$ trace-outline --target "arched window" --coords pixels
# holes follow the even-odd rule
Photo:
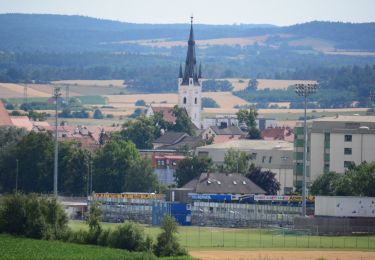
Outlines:
[[[185,96],[183,99],[183,104],[187,104],[186,103],[187,100]]]
[[[197,104],[197,98],[195,98],[195,104]]]

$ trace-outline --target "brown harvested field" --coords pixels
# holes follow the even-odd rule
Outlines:
[[[268,88],[271,89],[281,89],[285,90],[286,89],[290,86],[292,85],[304,83],[305,84],[311,84],[316,83],[316,81],[310,80],[285,80],[265,79],[257,79],[258,83],[258,89],[261,90]],[[230,82],[233,86],[233,91],[239,91],[244,89],[248,86],[249,78],[223,78],[221,79],[216,79],[219,80],[226,80]]]
[[[280,107],[284,107],[289,109],[290,105],[291,102],[271,102],[270,101],[269,106],[276,105]]]
[[[257,250],[251,251],[197,251],[189,251],[189,254],[194,257],[205,260],[233,259],[252,260],[315,260],[319,259],[332,260],[371,260],[375,259],[375,252],[347,251],[255,251]]]
[[[339,114],[345,112],[353,112],[351,113],[362,112],[367,111],[367,108],[339,108],[337,109],[307,109],[307,113],[317,112],[318,113],[324,112],[331,113],[337,113]],[[302,109],[259,109],[258,112],[260,114],[268,114],[287,113],[302,113],[305,111]]]
[[[332,42],[316,38],[307,37],[305,38],[290,41],[287,43],[291,46],[309,46],[316,50],[321,51],[333,51],[334,49],[334,45]]]
[[[34,89],[34,90],[46,93],[48,96],[52,96],[53,90],[55,86],[51,84],[28,84],[28,88]],[[72,96],[79,96],[82,94],[75,92],[69,91],[69,95]],[[61,88],[61,92],[64,97],[65,95],[65,88]]]
[[[69,85],[88,86],[100,86],[104,87],[109,86],[124,87],[123,83],[125,82],[122,80],[62,80],[60,81],[55,81],[51,82],[54,84]]]
[[[178,95],[174,93],[164,93],[160,94],[141,94],[119,95],[105,95],[108,99],[108,105],[115,106],[119,105],[120,104],[124,105],[128,104],[133,104],[138,100],[144,100],[147,104],[151,104],[152,102],[157,103],[167,102],[168,103],[164,105],[171,104],[177,104],[178,99]]]
[[[214,99],[220,106],[220,108],[225,109],[230,109],[234,107],[236,105],[244,105],[249,103],[246,100],[242,99],[239,97],[235,96],[230,92],[202,92],[202,97],[206,97]]]
[[[16,98],[23,97],[24,93],[24,85],[9,83],[0,83],[0,95],[1,97],[12,98]],[[50,97],[51,93],[46,92],[38,90],[32,88],[27,85],[27,93],[28,97]],[[4,95],[3,93],[4,90]]]

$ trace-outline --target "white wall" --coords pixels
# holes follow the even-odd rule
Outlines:
[[[310,155],[311,165],[310,169],[311,173],[310,179],[313,181],[320,175],[323,174],[324,170],[324,133],[311,133]]]

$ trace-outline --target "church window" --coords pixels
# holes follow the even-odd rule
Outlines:
[[[197,98],[195,98],[195,104],[197,104]]]
[[[186,100],[187,101],[185,96],[183,99],[183,104],[186,104]]]

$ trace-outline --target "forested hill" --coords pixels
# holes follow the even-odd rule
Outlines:
[[[34,50],[67,51],[114,51],[129,50],[129,46],[139,46],[133,43],[119,44],[119,42],[135,40],[153,39],[186,40],[189,24],[162,24],[136,24],[79,16],[28,14],[0,14],[0,50],[7,51],[30,51]],[[237,37],[246,37],[267,35],[276,36],[270,39],[270,45],[275,42],[288,44],[292,40],[310,38],[329,41],[336,49],[353,50],[375,50],[375,23],[354,24],[350,23],[326,22],[312,22],[285,27],[278,27],[266,24],[254,25],[211,25],[195,24],[195,30],[200,39],[207,39]],[[281,34],[287,34],[288,37],[277,37]]]

